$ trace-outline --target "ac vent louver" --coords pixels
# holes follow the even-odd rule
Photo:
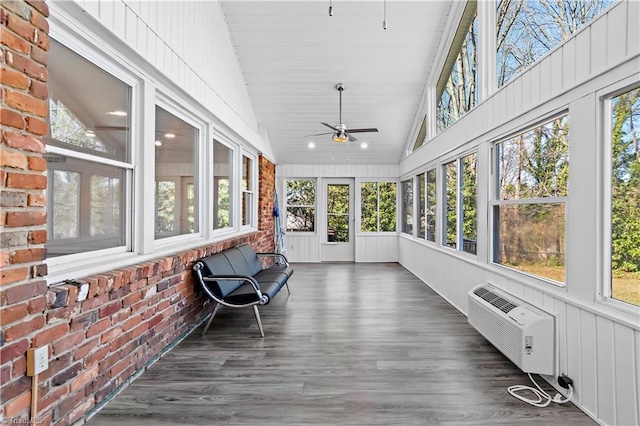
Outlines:
[[[517,306],[483,287],[478,287],[474,292],[477,296],[481,298],[505,313],[508,313],[512,310],[517,307]]]

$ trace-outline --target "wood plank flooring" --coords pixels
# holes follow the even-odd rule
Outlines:
[[[295,272],[290,282],[291,296],[284,290],[268,305],[260,308],[266,338],[260,338],[252,310],[222,308],[205,336],[201,336],[202,326],[161,359],[87,423],[91,426],[116,425],[510,425],[590,425],[596,423],[571,404],[537,408],[516,400],[505,389],[512,384],[530,384],[528,377],[492,346],[469,325],[465,317],[399,264],[294,264]]]

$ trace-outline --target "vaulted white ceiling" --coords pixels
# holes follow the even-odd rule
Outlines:
[[[222,7],[258,122],[267,130],[278,164],[308,163],[325,164],[397,164],[410,135],[424,89],[440,43],[452,2],[423,0],[403,1],[387,0],[386,9],[387,30],[383,30],[384,0],[352,1],[332,0],[333,16],[328,13],[330,0],[267,1],[222,0]],[[331,134],[309,137],[305,136],[329,131],[321,122],[336,126],[339,122],[339,93],[334,86],[338,83],[344,83],[342,121],[349,128],[378,127],[379,133],[357,133],[358,143],[339,144],[331,141]],[[360,142],[367,142],[368,149],[360,149]],[[315,147],[312,151],[307,146],[313,140]]]

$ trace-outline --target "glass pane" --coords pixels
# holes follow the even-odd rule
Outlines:
[[[131,87],[81,57],[52,39],[50,47],[48,68],[50,97],[49,104],[49,132],[46,139],[48,144],[122,161],[129,161],[131,101]]]
[[[436,113],[436,129],[438,134],[455,122],[476,106],[478,100],[477,52],[477,17],[474,16],[469,26],[465,37],[461,44],[453,47],[459,49],[450,53],[447,59],[443,73],[438,83],[438,103]],[[450,72],[446,77],[445,72]]]
[[[289,180],[287,183],[287,197],[286,201],[287,205],[292,206],[300,205],[301,206],[315,206],[315,180]]]
[[[564,282],[565,270],[565,208],[564,203],[552,203],[548,204],[514,205],[495,206],[496,233],[495,262],[518,270],[559,282]]]
[[[436,238],[436,210],[437,206],[436,199],[436,170],[431,170],[427,172],[426,179],[426,218],[426,239],[435,242]]]
[[[52,226],[53,230],[52,234],[54,240],[61,239],[70,239],[79,237],[80,190],[80,173],[58,170],[53,170],[53,217]]]
[[[327,242],[349,242],[349,215],[328,215],[327,236]]]
[[[157,187],[156,198],[157,221],[156,228],[156,238],[163,238],[171,236],[195,233],[199,230],[196,212],[199,210],[198,189],[198,174],[196,156],[198,146],[199,130],[193,126],[160,107],[156,105],[156,147],[155,166]],[[193,200],[190,200],[188,185],[181,183],[189,181],[195,185],[192,192]],[[187,216],[181,221],[180,213]],[[171,189],[169,181],[175,182]]]
[[[176,226],[176,183],[173,181],[160,181],[156,183],[156,237],[163,234],[174,234]]]
[[[616,0],[564,0],[512,1],[502,0],[497,2],[497,79],[499,88],[531,65],[553,48],[576,32]]]
[[[105,235],[111,235],[120,236],[122,225],[121,213],[122,209],[122,204],[121,179],[113,177],[94,175],[91,178],[91,202],[90,225],[90,236]]]
[[[477,236],[477,185],[476,162],[476,155],[475,153],[462,158],[462,169],[463,173],[462,180],[462,194],[463,212],[462,225],[463,245],[462,250],[466,252],[476,254]]]
[[[640,139],[640,87],[617,97],[612,100],[612,171],[611,240],[612,298],[636,305],[640,305],[640,147],[637,143]]]
[[[243,192],[242,197],[242,225],[251,225],[252,199],[253,194],[249,192]]]
[[[407,180],[402,182],[402,232],[412,234],[413,230],[413,180]]]
[[[313,232],[315,229],[315,208],[311,207],[287,207],[287,221],[286,232]]]
[[[213,166],[214,180],[213,229],[219,229],[232,226],[231,219],[232,194],[230,193],[231,181],[233,174],[233,151],[222,143],[214,140],[214,162]]]
[[[361,232],[378,232],[378,182],[363,182],[361,185]]]
[[[457,188],[458,184],[457,179],[457,162],[455,161],[445,165],[446,184],[445,193],[446,197],[445,204],[445,224],[446,228],[445,237],[445,244],[450,247],[457,248]]]
[[[396,232],[396,207],[397,203],[396,196],[396,182],[381,182],[379,185],[379,216],[380,232]]]
[[[424,238],[426,230],[426,198],[425,187],[426,181],[425,172],[417,176],[418,181],[419,203],[419,209],[420,221],[418,233],[418,238]]]
[[[252,160],[244,155],[243,157],[243,181],[242,179],[243,190],[252,190],[252,183],[251,179],[252,173]]]
[[[569,119],[565,115],[496,145],[497,149],[498,173],[498,187],[500,199],[514,199],[568,196],[569,151],[568,146]]]
[[[349,185],[334,185],[332,184],[327,186],[327,212],[330,214],[349,214]]]

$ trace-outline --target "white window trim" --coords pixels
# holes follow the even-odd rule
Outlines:
[[[355,210],[356,208],[358,213],[356,216],[356,231],[355,233],[356,237],[361,236],[380,236],[399,235],[399,211],[398,207],[399,205],[398,198],[400,183],[400,179],[378,178],[380,179],[372,178],[356,178],[355,183],[356,190],[355,197]],[[396,227],[395,231],[364,232],[362,230],[362,206],[361,187],[362,183],[371,183],[369,182],[378,183],[395,183],[396,187]]]
[[[239,229],[244,230],[257,229],[258,225],[258,206],[257,200],[259,197],[259,183],[258,176],[259,172],[258,157],[255,153],[243,148],[240,153],[239,157],[238,178],[238,201],[236,205],[238,216],[238,222],[237,222]],[[241,207],[245,193],[251,193],[250,220],[250,224],[243,224],[242,209]],[[251,159],[251,169],[250,184],[251,188],[248,190],[244,190],[242,186],[244,163],[244,157]]]
[[[319,235],[318,222],[318,211],[319,193],[318,188],[320,184],[319,179],[314,177],[302,177],[298,178],[292,177],[283,178],[282,185],[283,186],[282,191],[283,196],[282,199],[282,203],[284,207],[283,211],[280,213],[282,221],[284,225],[283,230],[293,236],[304,235]],[[315,196],[313,205],[290,205],[287,201],[287,181],[299,181],[301,180],[309,180],[314,182],[314,186]],[[314,231],[287,231],[287,211],[288,207],[299,207],[314,208]]]
[[[210,129],[214,129],[211,133],[215,133],[207,140],[211,140],[210,149],[208,150],[207,161],[210,171],[207,175],[207,180],[209,178],[211,187],[208,208],[212,216],[215,211],[214,206],[216,202],[214,196],[217,195],[216,180],[213,168],[215,164],[214,146],[216,141],[231,151],[231,156],[229,164],[231,168],[229,176],[230,181],[229,188],[230,201],[229,202],[229,214],[230,226],[218,229],[213,229],[213,217],[209,218],[207,230],[209,230],[210,236],[216,237],[230,235],[237,231],[237,221],[235,214],[238,209],[238,197],[235,191],[234,186],[238,179],[237,166],[238,158],[240,149],[238,145],[231,142],[224,136],[215,131],[214,126],[210,123],[209,125]]]

